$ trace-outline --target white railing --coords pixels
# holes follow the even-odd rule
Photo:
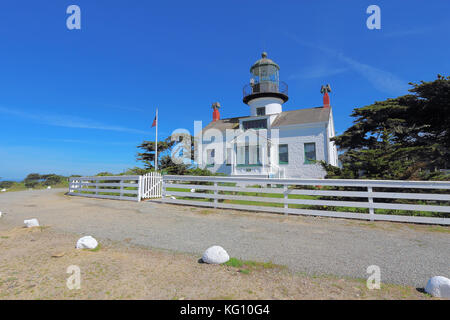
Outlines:
[[[264,175],[271,178],[276,178],[280,179],[285,178],[285,169],[278,166],[274,164],[262,165],[255,165],[257,166],[249,165],[241,165],[231,164],[231,171],[232,175],[238,175],[243,176],[247,175],[251,177],[253,175],[260,175],[260,176]]]
[[[141,198],[160,198],[162,195],[162,178],[161,173],[157,172],[151,172],[149,173],[144,175],[143,174],[141,183],[142,189],[141,194]]]
[[[163,202],[177,204],[280,213],[288,214],[321,216],[370,220],[380,220],[404,222],[450,225],[450,182],[420,181],[359,180],[315,179],[269,179],[238,177],[223,177],[179,176],[165,175],[163,179]],[[259,187],[247,187],[253,183]],[[340,190],[327,190],[331,187],[335,189],[339,187]],[[348,202],[341,198],[351,198]],[[341,213],[341,208],[348,210]],[[247,202],[255,202],[254,206]],[[246,187],[238,187],[245,184]],[[344,190],[350,188],[354,190]]]
[[[285,178],[285,168],[282,168],[275,164],[271,164],[271,170],[275,178],[281,179]]]
[[[99,198],[122,200],[140,201],[141,195],[142,176],[97,176],[93,177],[74,177],[69,179],[69,195],[86,197]]]

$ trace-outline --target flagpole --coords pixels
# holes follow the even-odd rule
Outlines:
[[[155,152],[155,170],[158,171],[158,124],[159,120],[158,115],[158,109],[156,109],[156,135]]]

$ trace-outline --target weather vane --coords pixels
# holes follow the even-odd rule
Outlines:
[[[321,91],[319,91],[323,94],[331,92],[331,88],[329,84],[325,85],[327,86],[323,85],[322,84]]]

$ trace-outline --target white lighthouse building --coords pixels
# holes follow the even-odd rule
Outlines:
[[[334,166],[338,165],[336,145],[329,139],[335,136],[333,117],[328,94],[331,90],[328,85],[320,90],[324,94],[322,107],[306,108],[289,111],[283,111],[283,105],[288,99],[288,85],[279,79],[280,66],[267,57],[267,53],[263,53],[261,59],[255,62],[250,69],[251,77],[250,83],[243,88],[243,102],[249,106],[249,114],[239,117],[220,119],[220,103],[213,103],[213,121],[202,130],[200,137],[202,144],[198,151],[202,155],[198,165],[213,172],[220,172],[230,175],[287,178],[324,178],[325,172],[318,162],[322,160]]]

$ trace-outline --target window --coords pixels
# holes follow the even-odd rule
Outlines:
[[[211,150],[207,150],[207,166],[210,167],[214,166],[215,149],[209,149]]]
[[[236,150],[237,152],[236,157],[237,155],[237,165],[240,166],[261,166],[260,156],[261,152],[261,146],[251,145],[241,145],[243,146],[238,146]]]
[[[262,116],[266,114],[265,109],[265,107],[260,107],[256,109],[257,116]]]
[[[227,166],[231,165],[232,159],[232,150],[231,148],[227,148],[226,151],[226,165],[229,165]]]
[[[253,129],[267,129],[267,119],[260,119],[256,120],[242,121],[243,128],[244,130]]]
[[[288,145],[286,144],[282,144],[284,145],[279,145],[279,164],[288,164]]]
[[[316,159],[316,150],[315,143],[305,143],[304,146],[305,159],[304,163],[306,164],[310,164],[315,163]]]

